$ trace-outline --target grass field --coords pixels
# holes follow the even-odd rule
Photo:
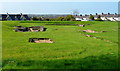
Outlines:
[[[0,22],[0,35],[1,33],[0,38],[0,71],[2,68],[2,24],[1,23],[3,22]]]
[[[2,39],[3,65],[3,69],[116,69],[118,65],[117,63],[118,59],[118,22],[111,22],[87,21],[85,22],[75,21],[30,21],[3,21],[2,24]],[[43,26],[47,28],[48,29],[44,32],[13,32],[14,26],[22,26],[26,27],[33,26]],[[53,43],[29,43],[28,40],[30,38],[49,38],[53,40],[55,42]],[[48,25],[44,25],[47,24],[91,24],[84,27],[74,26],[68,26]],[[102,31],[106,31],[108,32],[98,33],[93,33],[81,32],[81,30],[85,30],[88,29],[93,30],[98,32]],[[92,38],[93,37],[87,37],[82,34],[87,34],[104,39],[104,40]]]

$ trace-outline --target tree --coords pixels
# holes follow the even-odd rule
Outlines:
[[[91,13],[89,18],[90,20],[94,20],[94,17]]]
[[[100,14],[99,16],[98,14],[98,18],[101,18]]]
[[[44,20],[40,17],[36,18],[40,21],[42,21]]]
[[[49,21],[56,21],[56,19],[54,18],[50,18]]]
[[[60,21],[64,21],[64,17],[58,17],[57,20]]]
[[[97,18],[95,21],[102,21],[101,16],[99,14]]]
[[[79,13],[79,11],[78,10],[74,10],[73,12],[74,13],[72,14],[77,16]]]
[[[64,21],[74,21],[76,19],[72,16],[74,15],[66,15],[68,16],[64,17]]]
[[[87,14],[84,15],[87,16]]]
[[[33,17],[32,20],[36,20],[35,21],[39,19],[37,17]]]
[[[45,18],[45,21],[50,21],[50,19],[49,18]]]

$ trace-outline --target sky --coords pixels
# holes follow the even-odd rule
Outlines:
[[[33,14],[73,14],[71,13],[75,10],[79,11],[80,14],[88,14],[103,13],[101,12],[106,13],[118,13],[118,3],[117,1],[119,0],[114,0],[114,3],[113,1],[112,3],[113,0],[108,0],[111,1],[112,2],[75,2],[75,1],[79,1],[78,0],[74,0],[73,2],[63,2],[61,1],[63,0],[58,0],[62,2],[43,2],[42,1],[44,0],[40,1],[36,0],[34,2],[30,2],[30,0],[29,1],[28,3],[27,0],[25,1],[27,2],[16,2],[13,0],[11,0],[12,1],[14,2],[9,2],[10,0],[9,0],[8,0],[5,2],[5,0],[4,1],[4,2],[1,3],[1,8],[0,13],[18,13]],[[93,0],[88,0],[90,1],[95,1]],[[99,1],[103,1],[101,0],[96,0]],[[69,1],[67,0],[65,0],[63,1]],[[70,1],[73,1],[73,0],[69,0]],[[50,0],[53,1],[55,0]],[[87,0],[83,0],[86,1],[87,1]],[[16,0],[18,1],[20,0]],[[106,0],[102,0],[104,1]]]
[[[1,0],[1,2],[118,2],[120,0]]]

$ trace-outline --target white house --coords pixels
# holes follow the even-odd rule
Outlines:
[[[89,21],[89,15],[84,15],[86,16],[75,16],[75,20],[78,21]]]
[[[107,21],[109,20],[110,21],[120,21],[120,14],[105,14],[101,13],[103,14],[99,14],[101,19],[104,21],[108,20]],[[89,18],[90,15],[83,15],[85,16],[79,15],[81,16],[74,16],[76,21],[90,21]],[[93,15],[95,20],[96,19],[98,18],[98,13],[97,15]]]

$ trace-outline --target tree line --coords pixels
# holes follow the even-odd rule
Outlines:
[[[32,17],[31,20],[38,21],[76,21],[74,16],[72,15],[65,15],[67,16],[63,16],[55,18],[51,18],[39,17]],[[102,20],[100,15],[97,16],[97,18],[96,20],[92,14],[90,14],[90,16],[88,18],[89,20],[94,21],[104,21]],[[106,19],[107,19],[107,18],[106,17]],[[109,21],[109,20],[108,19],[108,21]]]
[[[63,17],[52,18],[48,18],[40,17],[32,17],[31,20],[40,21],[75,21],[75,19],[73,15],[67,15]]]

